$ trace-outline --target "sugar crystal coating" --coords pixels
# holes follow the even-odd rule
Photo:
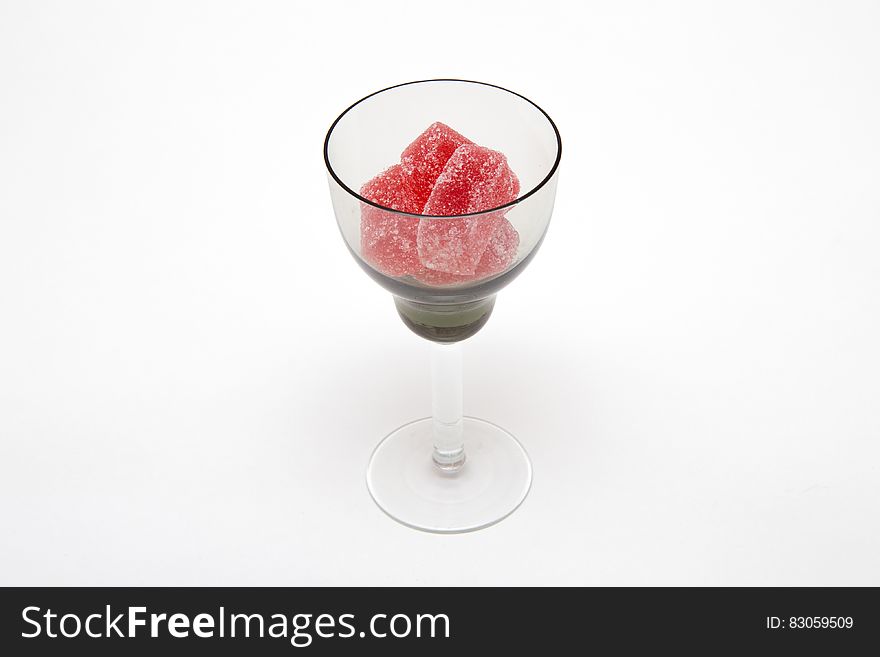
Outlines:
[[[512,263],[516,256],[520,240],[518,232],[506,218],[502,218],[480,259],[475,271],[476,278],[482,278],[502,272]]]
[[[401,276],[411,273],[420,267],[416,243],[419,219],[391,212],[363,203],[361,207],[361,248],[363,257],[380,271],[392,276]],[[401,165],[397,164],[385,170],[363,185],[360,191],[361,196],[385,207],[403,212],[418,213],[422,210],[416,202],[407,177],[404,173]]]
[[[478,212],[500,206],[516,199],[519,193],[519,182],[502,153],[473,144],[464,144],[457,149],[446,163],[423,209],[423,214],[448,216]],[[475,274],[477,266],[491,239],[504,217],[501,211],[496,213],[451,219],[422,218],[418,228],[417,241],[419,259],[426,268],[450,274],[469,276]]]
[[[429,269],[423,266],[413,273],[414,277],[429,285],[448,285],[482,279],[503,272],[515,259],[519,243],[519,234],[509,221],[502,217],[500,222],[489,241],[485,250],[480,258],[473,275],[457,275]]]
[[[401,154],[401,162],[404,172],[410,177],[412,190],[421,211],[428,199],[436,182],[448,160],[459,147],[472,142],[465,137],[442,122],[435,122],[413,141]]]
[[[423,209],[423,214],[449,216],[484,211],[503,205],[517,198],[520,188],[518,179],[509,166],[506,158],[502,153],[470,143],[459,147],[447,161]]]

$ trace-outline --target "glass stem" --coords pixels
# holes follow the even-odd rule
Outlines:
[[[462,358],[460,342],[442,344],[433,342],[431,367],[432,379],[432,398],[433,440],[434,444],[433,459],[436,466],[446,473],[454,473],[460,470],[465,462],[465,456],[463,438],[463,417]]]

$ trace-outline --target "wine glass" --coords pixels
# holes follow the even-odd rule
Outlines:
[[[561,151],[560,133],[546,112],[524,96],[488,83],[451,79],[435,79],[407,83],[380,90],[352,104],[332,123],[324,142],[324,154],[333,206],[342,237],[356,260],[371,277],[391,293],[402,321],[415,333],[433,342],[431,365],[432,387],[432,417],[413,421],[389,433],[374,450],[367,469],[367,486],[375,502],[390,517],[414,529],[440,533],[468,532],[491,525],[511,514],[525,499],[532,481],[532,465],[522,445],[507,431],[485,420],[462,416],[461,341],[475,334],[489,319],[497,292],[524,271],[544,238],[554,204]],[[505,154],[520,183],[520,195],[512,202],[476,213],[454,216],[430,216],[400,212],[359,195],[362,185],[395,162],[409,143],[430,125],[439,120],[476,143]],[[416,230],[420,222],[498,222],[504,216],[518,235],[517,251],[503,269],[484,276],[418,276],[380,266],[366,255],[362,240],[363,222],[369,213],[395,228]]]

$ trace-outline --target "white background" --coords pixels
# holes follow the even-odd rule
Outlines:
[[[93,3],[1,2],[0,28],[0,585],[607,584],[880,585],[880,5],[871,2],[591,3],[445,1],[434,3],[400,2]],[[347,252],[334,222],[321,153],[324,132],[338,113],[360,96],[394,83],[432,77],[464,77],[503,85],[533,98],[556,119],[564,144],[558,200],[546,242],[527,272],[500,294],[493,319],[466,347],[466,412],[500,423],[522,439],[534,460],[535,484],[522,509],[497,526],[469,535],[431,536],[396,525],[371,502],[363,479],[373,444],[396,426],[429,413],[428,348],[397,319],[390,296],[365,276]]]

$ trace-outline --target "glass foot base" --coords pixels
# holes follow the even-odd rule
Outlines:
[[[433,462],[432,420],[428,418],[406,424],[385,437],[374,450],[367,469],[367,486],[374,500],[385,513],[398,522],[419,530],[438,533],[457,533],[477,530],[499,522],[519,507],[528,493],[532,478],[531,463],[523,447],[511,434],[493,424],[475,418],[465,417],[463,421],[466,461],[458,473],[444,473]]]

